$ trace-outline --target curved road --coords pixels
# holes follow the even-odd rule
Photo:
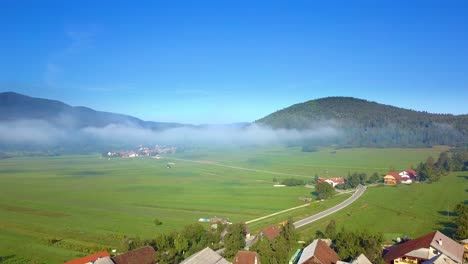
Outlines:
[[[298,221],[294,223],[295,228],[298,228],[304,226],[320,219],[338,211],[344,208],[349,205],[355,201],[363,194],[367,187],[362,185],[359,185],[356,190],[356,191],[351,197],[339,204],[333,207],[314,215]]]

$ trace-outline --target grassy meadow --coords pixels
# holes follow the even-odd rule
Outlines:
[[[160,160],[144,158],[122,159],[106,159],[96,155],[51,157],[43,158],[15,158],[0,160],[0,263],[58,263],[102,249],[117,248],[124,235],[149,238],[158,233],[179,229],[186,224],[195,223],[201,217],[227,217],[233,222],[246,221],[278,211],[303,204],[297,198],[301,196],[310,196],[311,189],[304,187],[273,188],[273,177],[279,181],[290,177],[312,180],[315,174],[324,177],[346,176],[348,172],[385,173],[390,168],[403,169],[413,166],[430,156],[437,157],[444,147],[420,149],[322,149],[317,152],[306,153],[297,148],[278,147],[242,148],[225,150],[213,149],[178,153]],[[353,206],[352,217],[372,220],[362,220],[348,226],[357,228],[379,218],[376,213],[387,219],[391,215],[382,205],[408,204],[408,195],[403,188],[411,189],[411,200],[418,209],[412,213],[415,218],[401,217],[404,229],[391,223],[374,225],[375,229],[386,228],[391,233],[406,232],[409,219],[423,233],[434,226],[438,219],[427,219],[428,214],[432,215],[439,210],[445,210],[446,205],[437,203],[438,191],[449,190],[451,201],[466,199],[464,177],[443,178],[442,183],[383,188],[372,188]],[[297,219],[320,211],[346,199],[348,195],[341,195],[323,203],[314,203],[307,207],[252,224],[254,231],[289,217]],[[326,222],[320,222],[301,231],[305,235],[312,234]],[[160,226],[155,226],[153,221],[156,217],[164,223]],[[426,221],[433,224],[420,225],[418,221]],[[169,168],[165,167],[168,162],[175,163]],[[461,194],[454,192],[458,188],[462,188]]]
[[[413,238],[423,235],[433,230],[439,230],[447,234],[454,233],[454,216],[453,209],[458,202],[468,202],[468,172],[456,172],[442,177],[437,183],[416,183],[411,185],[383,186],[369,187],[360,199],[346,208],[336,213],[309,225],[299,229],[302,239],[309,239],[318,231],[324,231],[330,220],[335,220],[338,230],[344,228],[350,230],[367,230],[371,232],[382,232],[388,242],[398,237],[406,236]]]

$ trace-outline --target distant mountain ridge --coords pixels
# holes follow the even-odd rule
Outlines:
[[[183,126],[183,124],[163,122],[144,121],[132,116],[107,112],[93,110],[93,109],[81,106],[71,106],[60,101],[31,97],[13,92],[4,92],[0,94],[0,121],[31,120],[43,120],[61,128],[76,129],[87,127],[104,127],[111,124],[120,124],[131,125],[151,129],[161,129],[178,127]]]
[[[0,96],[0,122],[3,126],[4,135],[0,147],[14,149],[19,141],[12,143],[7,140],[9,132],[9,123],[24,120],[37,120],[44,121],[52,126],[51,131],[56,128],[60,131],[83,131],[87,132],[95,128],[106,128],[105,137],[113,133],[117,126],[142,128],[146,130],[159,131],[174,128],[191,128],[187,133],[197,133],[201,131],[214,131],[225,134],[232,129],[239,129],[233,134],[255,125],[277,129],[291,129],[301,131],[319,131],[320,136],[316,140],[299,138],[296,144],[309,145],[335,145],[339,147],[415,147],[428,146],[440,144],[453,146],[468,145],[468,115],[436,114],[405,109],[350,97],[330,97],[313,100],[293,105],[273,113],[252,123],[241,123],[218,125],[209,124],[197,125],[181,124],[177,123],[144,121],[132,116],[107,112],[97,111],[90,108],[79,106],[71,106],[60,101],[31,97],[12,92],[2,92]],[[93,144],[97,144],[95,138],[86,138],[87,146],[92,148]],[[69,144],[73,137],[68,137],[59,146]],[[130,136],[138,140],[136,131],[132,131]],[[329,136],[322,136],[331,131],[338,132]],[[83,144],[83,142],[76,140],[73,146]],[[126,137],[122,136],[119,140]]]
[[[334,143],[350,146],[427,146],[436,144],[461,145],[468,143],[468,115],[436,114],[405,109],[350,97],[327,97],[293,105],[273,113],[255,122],[274,128],[293,129],[303,130],[316,128],[324,125],[333,127],[342,131],[344,137]]]

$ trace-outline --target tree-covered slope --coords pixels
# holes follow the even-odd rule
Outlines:
[[[73,129],[87,127],[104,127],[111,124],[120,124],[131,125],[146,128],[155,129],[181,126],[179,124],[173,123],[147,122],[131,116],[94,110],[90,108],[80,106],[76,107],[71,106],[59,101],[31,97],[12,92],[0,93],[0,121],[31,120],[43,120],[61,128]]]
[[[468,143],[468,115],[434,114],[404,109],[349,97],[328,97],[297,104],[278,111],[255,122],[275,128],[306,130],[324,126],[330,126],[340,131],[340,136],[334,139],[337,144],[355,146],[425,146],[437,144],[462,145]]]

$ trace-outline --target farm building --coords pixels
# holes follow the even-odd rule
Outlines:
[[[243,251],[238,251],[238,252],[234,258],[232,264],[261,264],[260,259],[260,257],[257,252]]]
[[[384,184],[389,185],[395,185],[401,182],[401,176],[396,172],[388,172],[384,177]]]
[[[315,239],[312,243],[305,247],[299,259],[298,264],[311,264],[315,263],[326,264],[335,264],[339,262],[339,257],[335,251],[331,248],[323,241],[319,239]]]
[[[417,172],[412,169],[408,169],[399,173],[395,172],[390,172],[385,175],[384,179],[384,183],[387,185],[395,185],[399,183],[408,184],[410,184],[416,180],[416,173]]]
[[[388,248],[383,257],[386,263],[418,264],[425,263],[425,264],[436,263],[452,263],[459,264],[463,263],[463,255],[464,251],[463,246],[459,244],[455,241],[438,231],[436,231],[418,238],[404,242],[400,244]]]
[[[345,179],[342,177],[337,177],[333,178],[319,178],[317,183],[326,182],[333,186],[334,187],[339,184],[343,184],[345,183]]]
[[[399,173],[399,174],[401,178],[401,183],[406,184],[411,184],[412,182],[416,180],[416,171],[415,171],[412,169],[408,169]]]

